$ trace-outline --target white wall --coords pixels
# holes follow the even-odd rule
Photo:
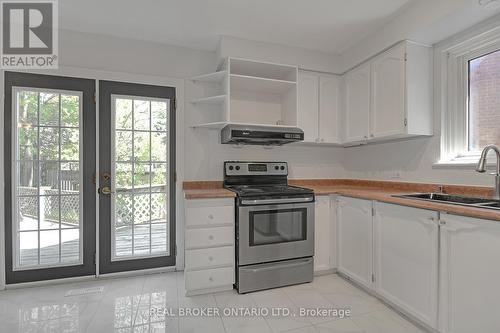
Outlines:
[[[343,178],[343,173],[342,163],[344,150],[340,148],[330,147],[315,147],[294,144],[270,149],[248,146],[238,148],[233,145],[221,145],[218,131],[213,130],[188,128],[186,134],[186,155],[185,174],[187,180],[223,180],[223,162],[227,160],[260,161],[285,161],[289,163],[289,178]]]
[[[215,52],[195,50],[187,48],[142,41],[65,30],[60,32],[60,57],[59,62],[61,66],[65,66],[85,68],[100,70],[177,78],[183,78],[213,70],[216,63]]]
[[[301,69],[324,72],[337,73],[342,73],[340,58],[341,57],[322,52],[308,50],[301,48],[287,46],[271,43],[255,41],[226,36],[222,36],[217,51],[218,59],[222,59],[230,56],[248,59],[270,62],[285,64],[296,65]]]
[[[383,180],[454,184],[479,185],[492,186],[493,179],[487,175],[482,175],[474,171],[474,166],[458,167],[436,167],[432,165],[439,160],[440,140],[437,135],[431,138],[422,138],[397,142],[376,144],[359,147],[348,148],[344,153],[343,165],[345,178],[357,178]]]

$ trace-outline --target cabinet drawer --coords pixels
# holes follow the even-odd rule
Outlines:
[[[185,272],[185,284],[186,290],[195,290],[206,289],[230,285],[234,283],[234,271],[232,267],[223,268],[203,270],[197,271]]]
[[[188,227],[201,226],[220,225],[224,224],[233,225],[235,212],[233,206],[215,206],[213,207],[188,207],[186,210],[186,226]]]
[[[234,234],[233,227],[217,227],[213,228],[186,229],[185,244],[186,249],[196,249],[208,247],[212,247],[232,245],[234,244]]]
[[[234,261],[234,255],[235,255],[233,246],[225,246],[227,247],[210,248],[206,249],[190,250],[185,250],[185,264],[186,270],[202,269],[220,266],[229,265],[233,265]]]

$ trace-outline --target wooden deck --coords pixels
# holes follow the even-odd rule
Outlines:
[[[132,236],[132,227],[125,227],[119,228],[116,232],[116,247],[118,256],[122,255],[125,256],[132,255],[132,238],[134,241],[134,254],[143,256],[149,254],[150,244],[150,232],[148,226],[136,225],[133,237]],[[151,252],[158,252],[166,251],[167,245],[166,228],[166,224],[152,224],[151,233]],[[79,240],[76,239],[61,243],[61,263],[78,261],[79,249]],[[47,246],[40,248],[40,264],[55,264],[59,263],[59,244]],[[38,250],[35,248],[21,250],[21,266],[31,266],[38,265]],[[50,243],[57,243],[57,240]]]

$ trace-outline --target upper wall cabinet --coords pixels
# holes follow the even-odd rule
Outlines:
[[[340,79],[337,75],[319,74],[314,72],[300,71],[298,82],[298,127],[304,131],[304,141],[307,142],[331,144],[340,144],[340,138],[338,129],[340,118]]]
[[[356,68],[344,74],[343,87],[345,110],[345,123],[344,144],[362,143],[433,134],[432,115],[432,60],[431,48],[407,41],[403,41],[395,46]]]
[[[344,114],[346,125],[344,128],[344,142],[355,142],[368,140],[369,130],[370,90],[370,78],[371,80],[370,66],[365,64],[348,72],[344,77],[344,98],[345,114]]]
[[[297,77],[298,68],[295,66],[269,63],[230,57],[221,64],[218,72],[190,78],[191,87],[190,91],[195,91],[194,96],[190,96],[194,115],[192,121],[192,127],[222,128],[229,123],[256,125],[287,126],[297,126]]]

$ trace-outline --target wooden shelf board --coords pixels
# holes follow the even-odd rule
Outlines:
[[[219,71],[212,73],[196,76],[189,79],[194,82],[217,83],[221,83],[224,79],[226,77],[227,71]]]
[[[295,66],[265,62],[231,57],[229,58],[230,64],[230,74],[251,75],[259,77],[263,77],[273,79],[279,79],[284,80],[294,77],[292,78],[296,79],[296,75],[297,67]]]
[[[191,100],[191,103],[196,104],[221,104],[225,102],[227,98],[227,95],[216,95],[218,96],[213,96],[202,98]]]
[[[271,79],[259,77],[242,75],[232,74],[230,76],[230,83],[231,89],[238,90],[258,92],[262,93],[271,94],[282,94],[287,92],[292,88],[296,86],[296,82],[292,81]]]

